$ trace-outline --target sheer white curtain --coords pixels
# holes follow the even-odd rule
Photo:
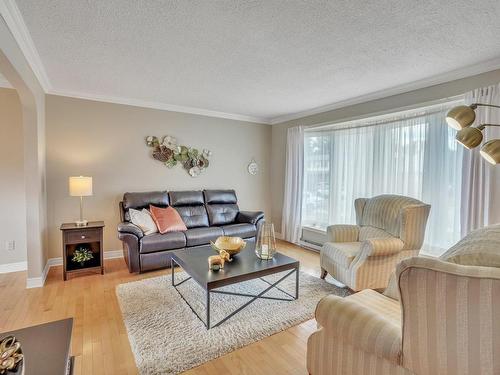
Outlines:
[[[455,132],[446,125],[445,116],[448,110],[458,102],[436,106],[386,117],[378,121],[365,120],[344,125],[309,130],[305,132],[304,147],[303,225],[325,229],[329,224],[355,223],[354,199],[361,197],[370,197],[381,194],[398,194],[414,197],[432,205],[426,236],[426,244],[435,248],[435,252],[447,248],[460,238],[460,206],[462,150],[454,140]]]
[[[286,160],[285,183],[283,208],[282,217],[282,226],[281,231],[284,239],[290,242],[296,243],[300,240],[301,232],[302,204],[304,153],[304,128],[298,125],[297,127],[289,128],[287,132]]]
[[[461,231],[463,236],[471,231],[489,224],[500,222],[500,200],[494,193],[496,185],[500,190],[500,167],[491,165],[482,158],[479,153],[480,147],[475,149],[465,151],[463,157],[464,172],[462,182],[462,200]],[[465,100],[467,104],[478,103],[500,105],[500,85],[497,85],[476,89],[466,94]],[[485,123],[500,124],[500,109],[485,107],[478,107],[476,110],[476,120],[473,126],[475,126]],[[500,128],[488,127],[483,131],[484,141],[500,138]]]

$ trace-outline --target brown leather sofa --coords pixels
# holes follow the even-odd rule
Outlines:
[[[124,256],[130,272],[142,272],[155,269],[170,267],[170,251],[186,248],[206,245],[223,235],[241,237],[250,242],[255,241],[256,234],[265,217],[263,212],[257,212],[239,211],[235,190],[205,190],[203,191],[186,191],[125,193],[120,204],[121,222],[118,226],[118,237],[122,241]],[[160,207],[171,206],[177,210],[187,227],[187,231],[162,234],[158,233],[148,235],[144,235],[141,229],[130,222],[128,210],[132,208],[137,209],[149,208],[149,204]]]

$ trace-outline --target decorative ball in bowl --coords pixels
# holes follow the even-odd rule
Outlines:
[[[242,238],[238,237],[220,236],[215,242],[211,242],[211,247],[218,252],[224,250],[229,253],[231,257],[237,254],[246,247],[246,242]]]

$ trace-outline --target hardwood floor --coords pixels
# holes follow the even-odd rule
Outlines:
[[[26,273],[20,272],[0,275],[0,332],[11,330],[69,317],[74,317],[72,345],[72,353],[75,357],[75,375],[108,374],[138,374],[115,293],[116,285],[123,283],[165,274],[165,270],[137,275],[129,273],[123,259],[105,260],[105,274],[74,277],[64,283],[61,266],[51,268],[44,288],[25,289]],[[305,359],[307,338],[316,327],[313,319],[206,363],[185,373],[192,375],[233,374],[306,374]],[[319,254],[299,247],[286,242],[280,241],[279,245],[280,251],[299,260],[303,271],[319,276]]]

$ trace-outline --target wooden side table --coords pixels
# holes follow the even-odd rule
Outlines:
[[[79,273],[99,270],[101,274],[104,274],[103,251],[103,229],[105,225],[103,221],[96,221],[94,222],[89,222],[87,226],[78,226],[74,223],[65,223],[61,225],[63,248],[63,279],[67,281],[67,274]],[[86,248],[92,251],[93,258],[81,265],[72,261],[72,259],[75,249]]]

